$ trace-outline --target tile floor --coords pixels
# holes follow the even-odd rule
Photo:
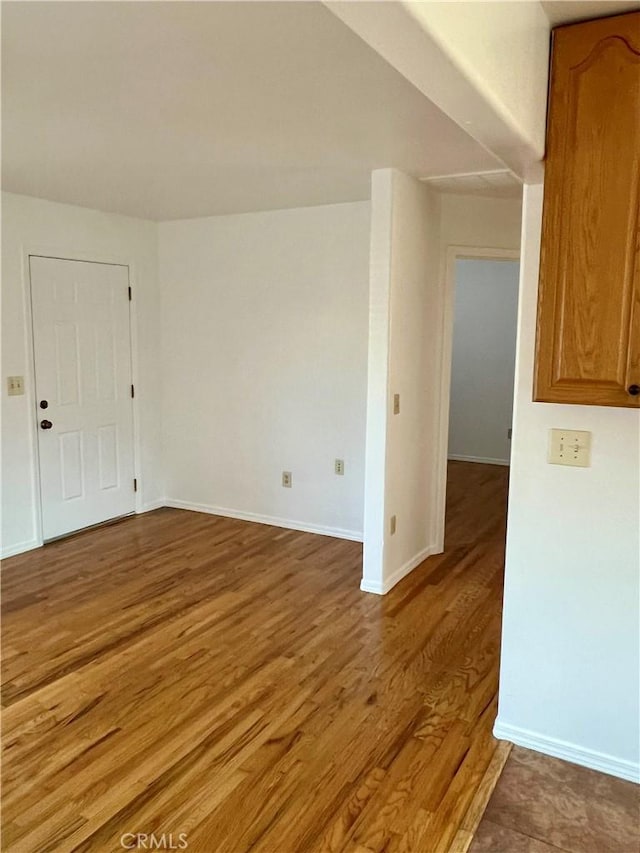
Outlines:
[[[558,850],[570,853],[638,853],[640,849],[640,786],[519,747],[514,747],[492,796],[468,853],[553,853]]]

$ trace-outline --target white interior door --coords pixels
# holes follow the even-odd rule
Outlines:
[[[134,511],[134,463],[128,279],[128,268],[124,266],[31,256],[30,260],[38,433],[43,531],[46,540]]]

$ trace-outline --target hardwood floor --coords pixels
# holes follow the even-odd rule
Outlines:
[[[3,567],[3,851],[119,851],[136,840],[124,833],[164,835],[164,848],[186,836],[188,850],[206,853],[253,851],[399,851],[423,853],[448,850],[497,745],[490,733],[495,716],[501,610],[505,502],[508,469],[451,462],[446,552],[425,562],[383,598],[360,591],[361,548],[360,544],[173,509],[159,510],[6,560]]]

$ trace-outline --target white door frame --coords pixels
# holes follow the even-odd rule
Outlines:
[[[135,493],[135,514],[143,511],[142,491],[140,487],[141,478],[139,468],[141,456],[141,441],[138,382],[139,368],[136,299],[136,282],[135,265],[129,259],[60,247],[29,245],[22,245],[22,282],[26,345],[26,372],[31,391],[28,409],[32,489],[34,497],[33,521],[36,540],[33,546],[38,547],[44,545],[38,433],[37,400],[36,392],[33,317],[31,295],[30,256],[66,260],[106,264],[128,267],[129,286],[132,290],[132,298],[129,305],[131,356],[131,375],[136,391],[132,400],[133,420],[133,436],[134,476],[138,483],[138,489]]]
[[[436,469],[434,503],[434,514],[435,528],[432,539],[436,544],[436,553],[444,550],[448,442],[453,341],[455,274],[455,264],[458,259],[513,260],[520,260],[520,249],[514,249],[447,245],[443,283],[443,300],[441,342],[441,366],[439,404],[437,408],[437,424]]]

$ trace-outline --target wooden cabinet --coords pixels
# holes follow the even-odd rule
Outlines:
[[[558,28],[554,31],[546,157],[534,400],[540,401],[640,408],[640,12]]]

